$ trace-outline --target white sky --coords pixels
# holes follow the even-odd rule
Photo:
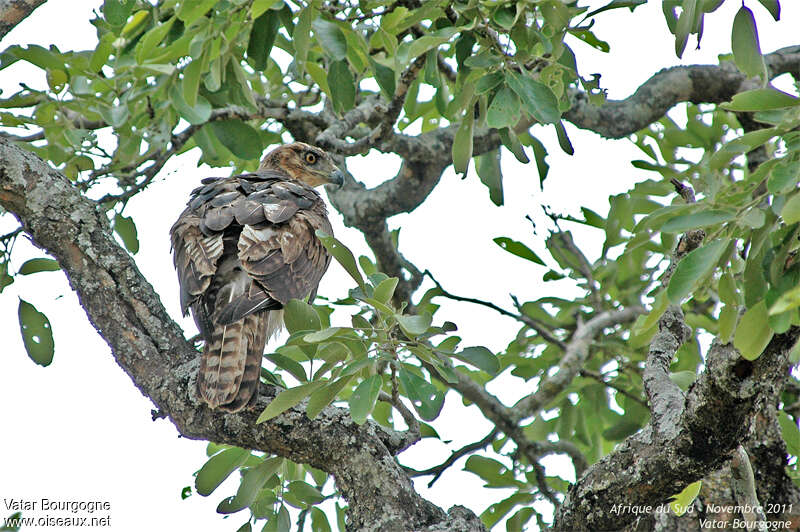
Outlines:
[[[102,500],[111,502],[111,530],[163,529],[236,530],[246,517],[243,512],[224,520],[214,511],[220,499],[234,493],[239,481],[233,477],[207,499],[195,494],[182,502],[179,491],[194,482],[192,475],[205,461],[205,443],[181,439],[169,421],[150,419],[151,404],[116,365],[107,346],[91,326],[61,272],[19,276],[0,296],[0,434],[0,498]],[[509,292],[525,301],[549,294],[564,295],[568,287],[540,282],[545,270],[502,251],[491,239],[505,235],[526,243],[544,257],[542,238],[533,236],[526,213],[541,221],[540,203],[550,204],[558,212],[578,213],[581,205],[606,214],[609,195],[626,191],[633,182],[651,177],[628,162],[641,156],[629,141],[607,141],[567,125],[576,155],[563,155],[551,130],[533,130],[549,149],[550,174],[541,193],[534,163],[523,166],[504,153],[505,207],[495,207],[472,170],[465,181],[448,171],[426,202],[414,212],[390,219],[391,228],[401,227],[401,251],[418,266],[433,271],[448,291],[489,300],[510,308]],[[702,48],[696,51],[691,40],[680,63],[674,55],[674,42],[662,19],[660,2],[652,2],[631,14],[627,9],[599,16],[596,35],[612,44],[612,54],[602,54],[580,43],[571,42],[584,76],[598,71],[611,98],[623,98],[657,70],[676,64],[717,63],[717,54],[730,52],[730,26],[739,2],[729,1],[717,12],[707,16]],[[125,214],[134,216],[142,249],[134,258],[173,317],[180,320],[176,278],[171,262],[167,232],[201,177],[226,174],[220,169],[196,168],[196,152],[172,160],[149,189],[132,200]],[[89,21],[100,0],[50,1],[5,37],[0,48],[15,44],[55,44],[62,50],[94,48],[95,32]],[[421,469],[440,463],[452,450],[483,437],[491,427],[474,408],[464,408],[456,393],[450,393],[441,417],[433,423],[443,439],[453,443],[424,440],[402,455],[400,462]],[[441,301],[444,306],[436,320],[457,322],[464,345],[483,345],[500,352],[518,331],[517,323],[480,307]],[[498,490],[483,490],[478,477],[462,471],[464,459],[449,469],[430,491],[426,486],[429,476],[417,480],[418,491],[444,509],[462,503],[478,513],[504,497]],[[38,367],[26,357],[17,325],[18,297],[24,297],[52,320],[56,355],[50,368]],[[800,5],[784,1],[782,22],[776,24],[756,1],[746,2],[756,14],[763,52],[795,43]],[[370,187],[393,175],[398,161],[388,156],[351,157],[348,169]],[[7,96],[22,82],[43,87],[44,77],[20,63],[0,72],[0,87]],[[322,284],[320,294],[330,297],[343,296],[352,283],[335,261]],[[491,391],[510,403],[531,389],[519,379],[500,379],[489,385]],[[368,252],[360,232],[343,227],[339,214],[332,213],[335,234],[358,255]],[[602,235],[574,229],[579,244],[592,253],[599,252]],[[12,270],[40,253],[22,238],[17,244]],[[16,227],[12,220],[0,217],[0,235]],[[194,334],[194,323],[182,320],[188,336]],[[0,519],[12,513],[0,502]],[[47,512],[25,513],[39,518]],[[606,2],[589,2],[595,8]]]

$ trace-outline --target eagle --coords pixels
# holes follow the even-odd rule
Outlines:
[[[198,396],[213,409],[236,412],[254,403],[257,398],[262,358],[266,342],[283,327],[283,306],[291,299],[313,299],[331,258],[315,231],[333,234],[325,203],[314,187],[328,183],[342,186],[344,175],[323,150],[299,141],[274,149],[265,155],[257,171],[225,178],[207,178],[193,191],[186,207],[170,230],[173,258],[179,281],[181,307],[184,317],[190,309],[204,342],[197,381]]]

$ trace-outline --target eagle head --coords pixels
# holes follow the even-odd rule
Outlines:
[[[344,174],[334,163],[331,157],[324,151],[316,147],[300,142],[295,142],[290,144],[279,146],[265,155],[261,162],[259,170],[274,170],[283,172],[292,178],[313,187],[325,184],[343,185],[344,180]]]

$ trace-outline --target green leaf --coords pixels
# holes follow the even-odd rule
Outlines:
[[[357,283],[362,290],[365,290],[364,281],[359,270],[352,252],[337,239],[317,229],[316,235],[331,255],[335,258]]]
[[[774,332],[769,326],[767,309],[765,300],[761,300],[751,308],[746,311],[739,321],[734,336],[734,347],[739,350],[743,358],[751,361],[758,358],[772,339]]]
[[[90,59],[89,68],[91,72],[96,73],[104,66],[110,55],[113,50],[114,35],[111,33],[106,33],[99,41],[97,46]]]
[[[208,12],[217,2],[217,0],[192,0],[192,1],[183,1],[177,13],[178,18],[187,26]]]
[[[721,302],[728,304],[734,305],[738,304],[737,290],[735,282],[730,272],[726,271],[721,277],[718,284],[718,294]]]
[[[672,499],[669,505],[671,510],[676,516],[680,517],[689,510],[691,505],[699,493],[702,485],[702,480],[699,480],[690,484],[679,494],[672,496]]]
[[[283,3],[283,0],[253,0],[251,7],[251,16],[255,19],[259,17],[270,9],[279,2]]]
[[[501,367],[497,357],[485,347],[481,346],[468,347],[459,352],[452,355],[453,357],[468,363],[484,371],[490,375],[495,376],[500,371]]]
[[[784,205],[781,211],[781,216],[786,224],[790,225],[800,221],[800,193],[796,193],[789,198]]]
[[[417,57],[424,54],[429,50],[433,49],[446,42],[454,35],[459,32],[458,28],[450,26],[441,29],[429,32],[421,37],[409,42],[403,42],[398,48],[396,56],[397,62],[402,65],[407,65]]]
[[[228,506],[230,510],[235,511],[248,507],[255,501],[258,496],[261,489],[269,478],[283,465],[284,461],[283,457],[274,457],[264,459],[256,466],[247,470],[244,474],[236,494]]]
[[[211,457],[201,468],[198,472],[195,481],[196,492],[204,496],[208,496],[234,471],[238,469],[251,455],[249,450],[236,447],[223,450]]]
[[[780,7],[779,0],[758,0],[769,12],[776,22],[780,19]]]
[[[715,224],[728,222],[736,219],[737,215],[735,211],[715,210],[707,210],[685,215],[678,215],[668,221],[662,226],[661,230],[665,232],[670,232],[679,233],[700,227],[704,227]]]
[[[20,327],[24,345],[28,355],[36,364],[43,366],[47,366],[53,361],[54,348],[54,344],[51,325],[47,317],[36,309],[32,304],[20,299],[18,309],[18,315]]]
[[[297,480],[289,483],[287,487],[287,490],[298,499],[310,505],[314,505],[317,504],[325,499],[324,495],[316,488],[303,481]]]
[[[406,315],[395,315],[398,323],[405,334],[411,338],[424,334],[430,326],[432,321],[432,317],[430,313],[424,312],[420,315],[414,315],[410,316]]]
[[[560,120],[556,122],[555,121],[554,126],[556,130],[559,145],[564,152],[569,155],[574,155],[574,149],[563,124]]]
[[[270,514],[267,522],[262,529],[262,532],[290,532],[291,528],[291,517],[285,505],[281,504],[279,509],[276,514],[274,511]]]
[[[396,88],[395,72],[390,68],[379,63],[370,57],[369,60],[370,65],[374,73],[374,77],[385,97],[389,100],[394,96]]]
[[[311,305],[302,300],[292,299],[284,307],[284,322],[289,333],[292,334],[299,331],[317,331],[321,329],[321,323],[318,314]]]
[[[401,366],[398,373],[400,384],[405,395],[411,400],[412,404],[416,410],[425,421],[431,421],[437,417],[442,408],[444,400],[444,393],[437,390],[436,387],[421,377]]]
[[[379,375],[373,375],[360,383],[353,392],[349,400],[350,412],[352,419],[359,425],[363,424],[373,409],[381,388],[382,380]]]
[[[465,463],[464,470],[471,472],[475,474],[488,483],[498,483],[502,481],[503,473],[507,473],[507,467],[500,462],[494,459],[478,455],[471,455]]]
[[[520,104],[519,99],[515,93],[509,87],[503,87],[496,93],[489,106],[486,117],[488,127],[495,128],[512,127],[516,125],[520,118]]]
[[[669,377],[672,382],[676,384],[679,388],[685,392],[689,387],[696,379],[697,376],[695,372],[690,370],[689,370],[670,373]]]
[[[800,307],[800,285],[785,292],[773,303],[768,312],[770,316],[777,315],[789,310]]]
[[[317,18],[312,24],[316,38],[325,53],[335,61],[341,61],[347,58],[347,42],[344,34],[342,30],[337,24],[321,18]]]
[[[476,94],[483,94],[491,90],[504,81],[505,77],[502,72],[498,71],[481,76],[476,83],[475,88]]]
[[[304,341],[310,343],[317,343],[322,342],[336,335],[341,329],[340,327],[330,327],[313,333],[307,334],[303,338]]]
[[[267,7],[254,21],[249,37],[247,49],[247,56],[252,62],[253,68],[257,71],[264,71],[280,26],[280,18],[276,11],[270,10]],[[252,10],[256,12],[256,2],[253,3]]]
[[[127,250],[133,254],[137,253],[139,249],[138,235],[137,230],[132,218],[118,214],[115,216],[113,226],[114,230],[120,237]]]
[[[609,441],[619,441],[624,439],[637,431],[641,428],[640,424],[634,420],[623,417],[617,422],[602,431],[601,434],[603,438]]]
[[[507,237],[497,237],[492,240],[499,246],[510,253],[540,265],[545,266],[545,263],[531,250],[523,244]]]
[[[246,160],[255,160],[260,158],[263,148],[259,131],[240,120],[232,120],[214,121],[209,124],[214,134],[221,143],[237,157]]]
[[[676,38],[675,47],[676,55],[680,58],[684,52],[688,39],[689,34],[694,32],[698,0],[687,0],[682,3],[682,10],[677,22],[674,33]]]
[[[522,145],[518,136],[509,128],[501,128],[498,132],[502,142],[503,146],[507,148],[515,157],[521,163],[526,164],[530,161]]]
[[[105,0],[103,6],[103,11],[104,17],[108,23],[112,26],[121,28],[127,20],[134,6],[135,2],[134,0]]]
[[[354,106],[356,90],[355,80],[346,60],[333,61],[330,66],[327,78],[333,101],[332,101],[334,108],[337,112],[342,113],[350,109]]]
[[[317,415],[335,399],[338,394],[350,381],[354,375],[346,375],[334,381],[326,383],[323,387],[317,390],[310,395],[306,410],[306,413],[309,419],[315,419]]]
[[[752,11],[744,5],[742,5],[734,18],[732,30],[732,50],[734,57],[734,61],[739,70],[749,77],[753,77],[760,76],[765,73],[765,64],[761,53],[756,25]]]
[[[311,509],[311,513],[312,527],[313,532],[331,532],[331,527],[328,521],[328,519],[325,513],[316,506]]]
[[[0,262],[0,293],[8,286],[14,282],[14,278],[8,275],[8,262]]]
[[[704,245],[687,254],[678,264],[669,282],[667,292],[670,302],[677,304],[692,291],[697,284],[704,280],[707,275],[711,273],[728,245],[728,239],[720,239]]]
[[[278,348],[278,352],[266,355],[264,356],[278,367],[287,371],[300,382],[304,382],[308,381],[305,370],[301,364],[294,359],[297,358],[304,360],[308,358],[299,346],[293,345],[289,346],[282,346]]]
[[[194,58],[183,70],[183,77],[181,81],[181,89],[184,99],[189,107],[194,107],[197,100],[201,75],[203,74],[204,69],[202,58]]]
[[[720,106],[727,110],[741,112],[751,112],[778,109],[800,105],[800,99],[791,95],[776,89],[769,87],[767,88],[760,88],[742,92],[734,95],[730,103],[725,103]]]
[[[203,124],[208,121],[211,115],[212,107],[206,98],[198,94],[196,97],[196,102],[194,106],[189,106],[184,97],[183,92],[176,82],[169,87],[169,94],[170,100],[173,106],[183,118],[193,125],[198,125]]]
[[[391,299],[398,284],[399,279],[395,277],[390,277],[380,282],[375,288],[373,292],[373,298],[383,303],[388,303]]]
[[[800,431],[798,428],[797,423],[790,418],[783,410],[778,415],[778,421],[781,428],[782,436],[786,444],[789,453],[796,456],[800,455]]]
[[[521,75],[509,70],[506,74],[506,79],[509,86],[519,97],[528,113],[541,123],[555,123],[559,121],[561,114],[558,108],[558,102],[556,96],[549,87],[525,75]]]
[[[282,391],[270,402],[255,422],[259,424],[275,417],[295,406],[327,382],[325,381],[313,381],[302,385]]]
[[[502,205],[504,200],[503,196],[502,175],[500,164],[500,150],[496,149],[475,157],[475,167],[481,182],[489,189],[491,201],[498,206]]]
[[[543,183],[547,176],[549,169],[549,165],[545,159],[547,157],[548,153],[544,145],[535,137],[531,135],[529,144],[532,149],[533,150],[539,176],[540,186],[541,190]]]
[[[27,275],[39,272],[48,271],[56,271],[60,270],[59,264],[56,260],[47,258],[35,258],[27,261],[19,268],[19,273],[23,275]]]
[[[175,16],[169,18],[166,22],[159,24],[148,30],[140,40],[136,47],[136,60],[138,64],[142,64],[152,56],[158,45],[162,42],[169,32],[175,20]]]
[[[720,312],[718,320],[718,338],[722,343],[726,343],[730,342],[735,330],[738,317],[738,306],[734,305],[726,304]]]
[[[800,161],[786,158],[778,161],[773,167],[770,172],[767,183],[767,189],[772,194],[776,194],[788,191],[792,187],[796,185],[800,176]]]
[[[467,107],[461,123],[454,137],[452,148],[452,155],[454,170],[457,174],[462,174],[466,173],[473,151],[474,106],[471,102]]]

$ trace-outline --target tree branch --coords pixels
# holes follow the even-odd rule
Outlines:
[[[702,65],[680,66],[664,69],[654,75],[640,86],[632,95],[623,100],[610,100],[599,106],[592,105],[587,94],[576,89],[571,91],[572,107],[564,114],[564,118],[579,128],[591,130],[607,138],[622,138],[646,127],[664,116],[669,109],[680,102],[703,103],[719,103],[727,101],[743,89],[748,78],[738,70],[733,62],[727,61],[717,65]],[[780,49],[764,56],[771,79],[785,73],[791,73],[796,79],[800,77],[800,45]]]
[[[483,449],[493,442],[499,433],[499,430],[493,429],[489,434],[479,441],[468,444],[453,452],[445,461],[438,465],[424,470],[418,471],[408,468],[405,469],[414,477],[421,476],[434,475],[428,484],[429,489],[438,480],[444,471],[450,467],[459,459],[464,456]]]
[[[38,7],[46,2],[46,0],[0,0],[0,40]]]
[[[678,422],[683,412],[684,395],[680,389],[670,378],[669,367],[675,354],[680,346],[690,337],[691,331],[686,325],[680,308],[676,306],[670,306],[659,319],[659,331],[651,342],[643,377],[644,388],[647,395],[652,418],[651,424],[656,435],[671,438],[677,436]]]
[[[702,478],[722,466],[748,434],[762,396],[782,374],[791,349],[800,334],[800,329],[792,328],[788,333],[775,336],[759,358],[753,362],[742,359],[732,345],[715,342],[708,355],[706,370],[690,389],[683,403],[682,413],[677,422],[677,430],[658,433],[649,425],[617,446],[615,450],[595,464],[570,489],[564,502],[557,511],[554,531],[617,530],[634,521],[637,516],[627,511],[611,512],[615,504],[641,508],[648,505],[655,507],[671,496],[679,492],[689,483]],[[638,486],[638,490],[630,491],[632,485]]]
[[[96,210],[93,202],[81,196],[68,179],[48,166],[36,156],[0,139],[0,205],[15,215],[36,245],[46,250],[59,261],[91,322],[111,348],[114,358],[143,394],[153,401],[160,412],[167,415],[182,435],[194,439],[204,439],[277,454],[331,473],[349,505],[350,526],[355,529],[423,528],[449,519],[441,510],[419,496],[393,456],[405,443],[404,435],[368,422],[359,427],[350,418],[347,410],[328,406],[315,420],[309,420],[301,405],[267,422],[256,425],[257,414],[280,392],[276,387],[266,387],[255,408],[228,415],[207,409],[196,398],[193,385],[198,365],[197,352],[169,316],[149,283],[142,277],[132,259],[114,240],[105,214]]]
[[[536,414],[567,386],[574,378],[582,368],[584,363],[589,355],[589,347],[594,338],[606,328],[629,322],[645,312],[644,307],[632,307],[622,310],[602,312],[585,323],[579,323],[575,333],[567,344],[556,373],[542,381],[539,385],[537,391],[521,399],[514,407],[512,411],[515,419],[519,420]]]

